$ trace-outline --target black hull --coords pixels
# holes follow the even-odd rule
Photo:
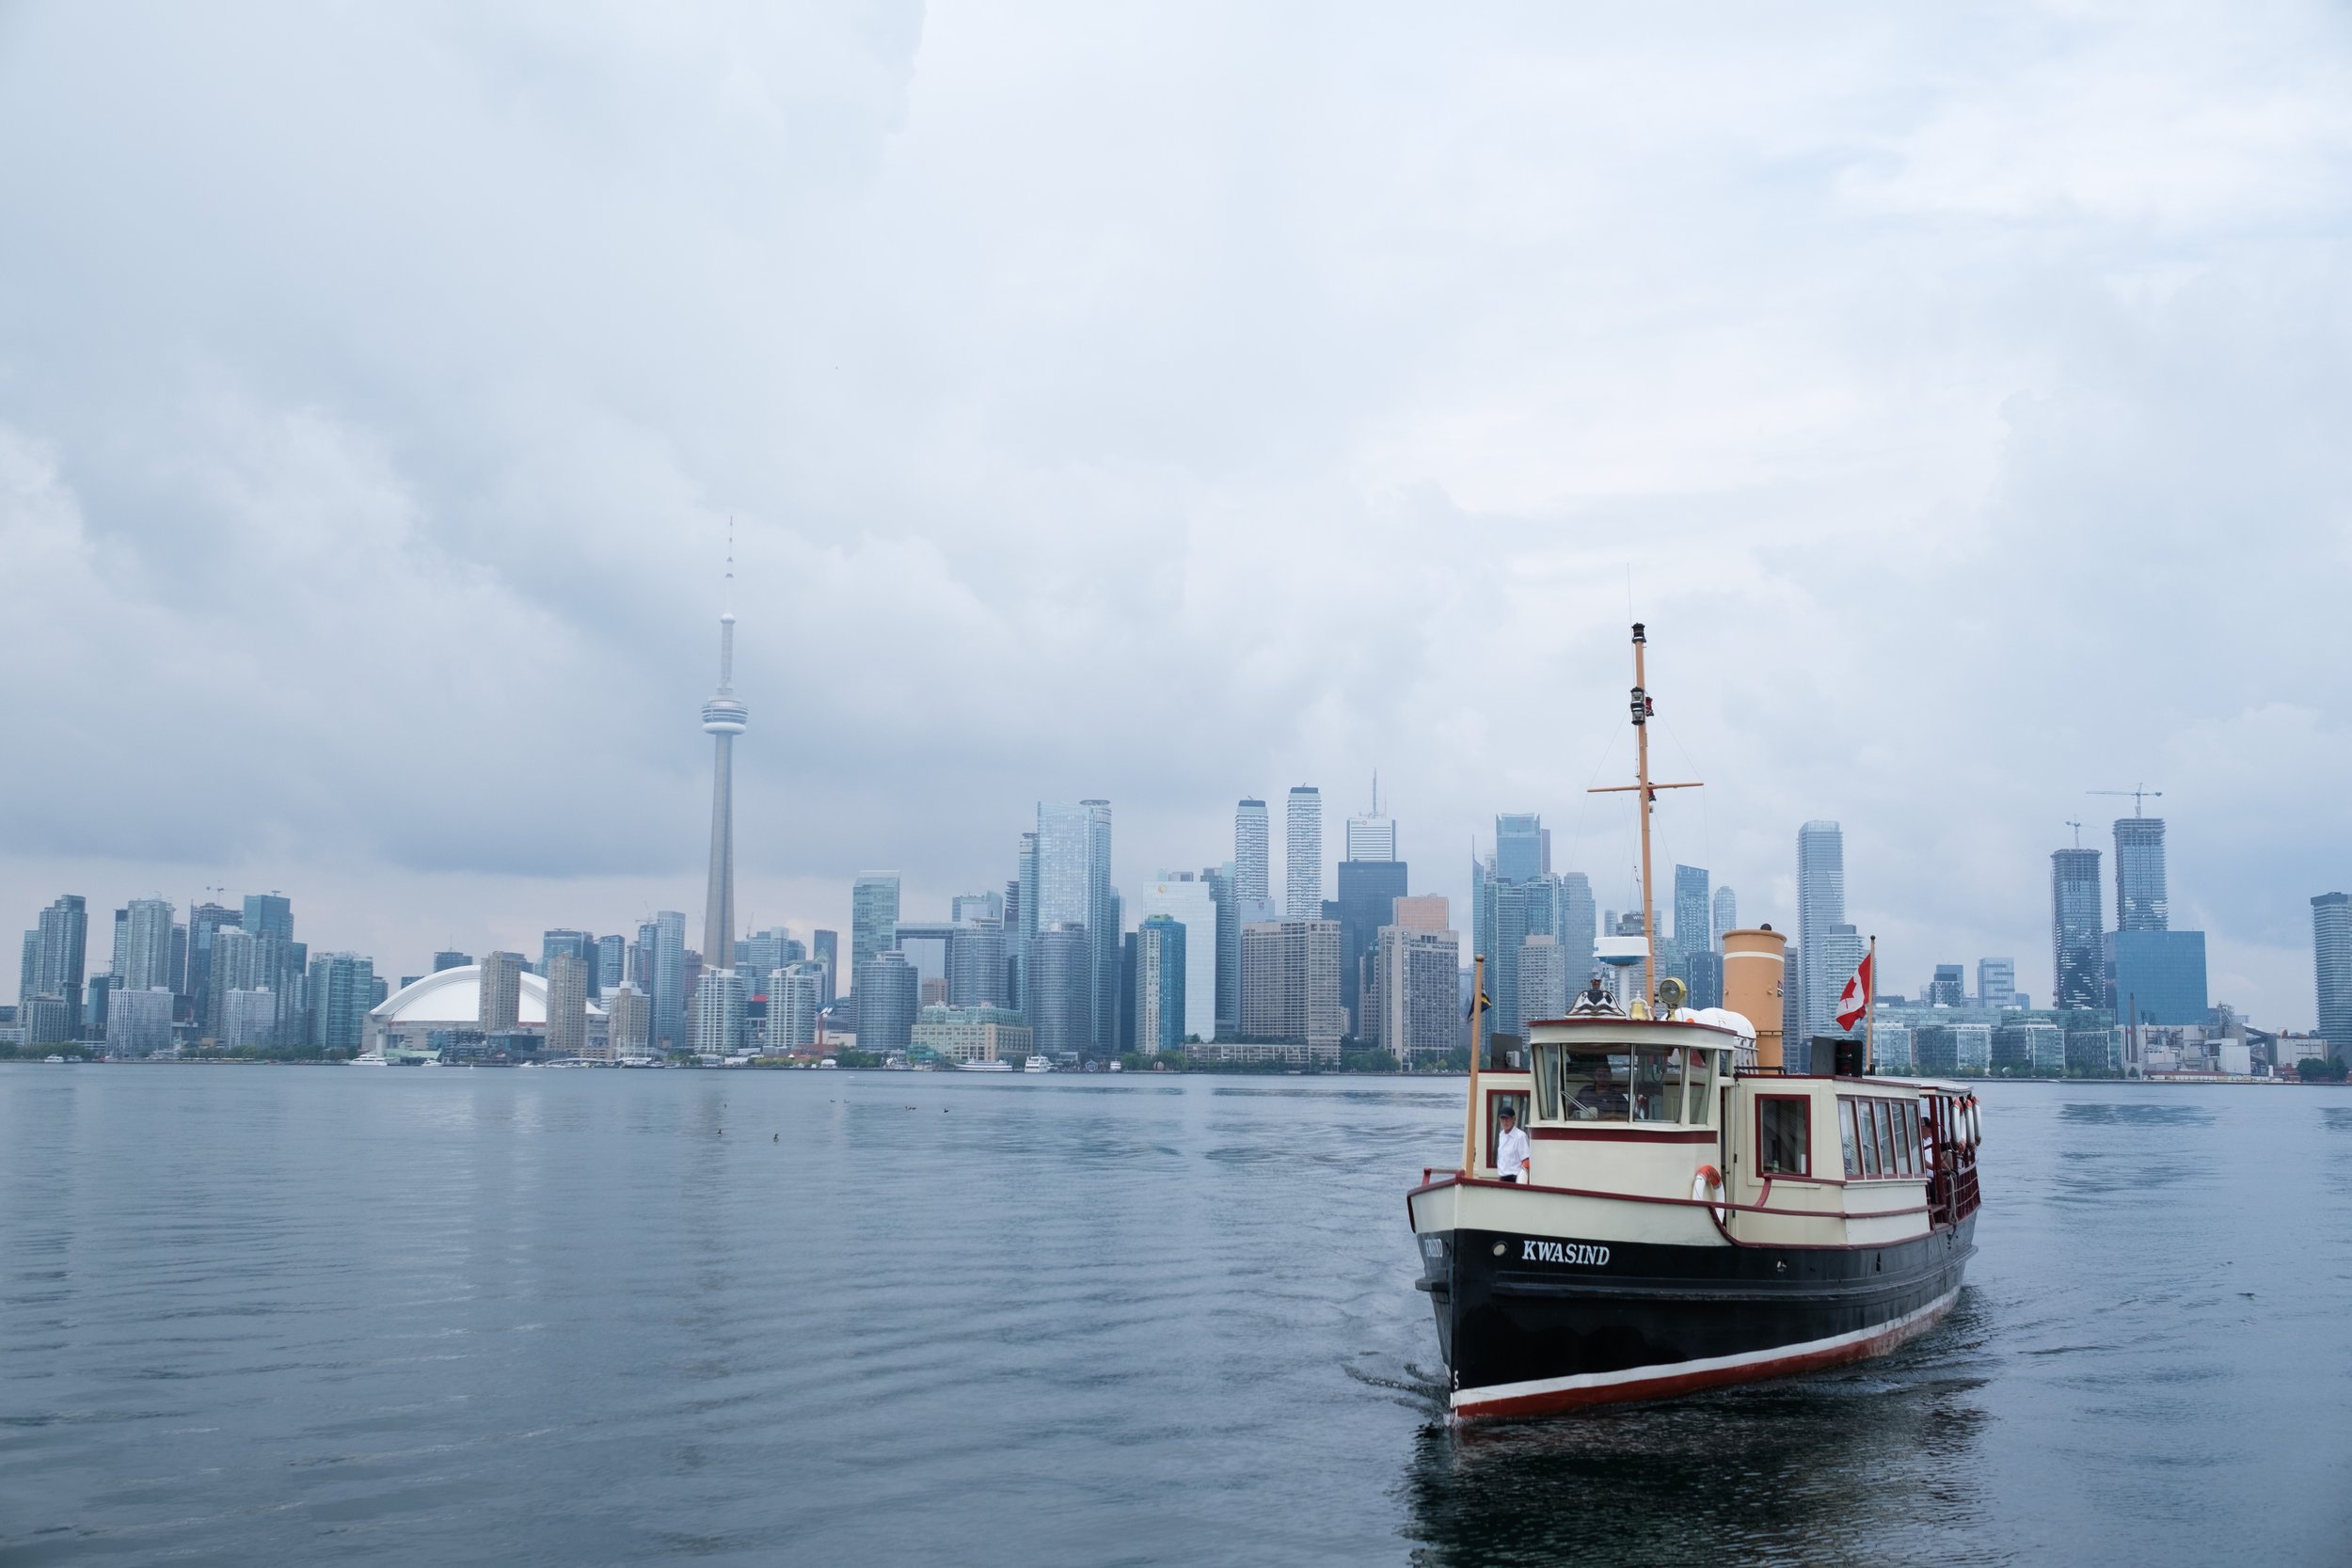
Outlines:
[[[1782,1376],[1881,1354],[1931,1327],[1954,1302],[1973,1246],[1974,1214],[1922,1237],[1892,1245],[1854,1247],[1704,1246],[1595,1242],[1477,1230],[1422,1235],[1422,1288],[1431,1294],[1457,1417],[1528,1415],[1605,1402],[1664,1397],[1703,1387]]]

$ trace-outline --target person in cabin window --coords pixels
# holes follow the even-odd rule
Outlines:
[[[1506,1101],[1501,1108],[1499,1114],[1501,1132],[1496,1162],[1499,1179],[1506,1182],[1518,1183],[1527,1180],[1529,1162],[1529,1141],[1527,1135],[1518,1125],[1515,1107]]]

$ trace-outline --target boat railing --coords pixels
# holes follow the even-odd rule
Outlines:
[[[1416,1193],[1450,1182],[1492,1188],[1516,1194],[1543,1195],[1700,1210],[1724,1214],[1754,1213],[1777,1217],[1851,1220],[1859,1218],[1881,1219],[1929,1213],[1929,1205],[1855,1214],[1844,1210],[1801,1209],[1767,1202],[1749,1204],[1720,1198],[1691,1198],[1617,1191],[1506,1182],[1488,1178],[1463,1178],[1458,1169],[1422,1167],[1422,1180]]]

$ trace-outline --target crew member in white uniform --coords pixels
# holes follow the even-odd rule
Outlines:
[[[1500,1180],[1506,1182],[1519,1183],[1528,1180],[1529,1141],[1527,1134],[1518,1126],[1515,1108],[1507,1102],[1498,1111],[1502,1132],[1497,1155],[1497,1169]]]

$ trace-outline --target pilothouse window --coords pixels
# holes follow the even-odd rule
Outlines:
[[[1686,1121],[1694,1126],[1710,1126],[1713,1118],[1714,1090],[1713,1072],[1715,1053],[1693,1048],[1688,1053],[1689,1059],[1686,1074],[1688,1095]]]
[[[1632,1101],[1633,1119],[1638,1122],[1678,1122],[1682,1097],[1682,1050],[1644,1048],[1636,1052],[1636,1073]]]
[[[1534,1080],[1537,1117],[1546,1120],[1626,1122],[1631,1100],[1633,1057],[1628,1053],[1591,1053],[1572,1051],[1563,1046],[1547,1045],[1536,1048]]]

